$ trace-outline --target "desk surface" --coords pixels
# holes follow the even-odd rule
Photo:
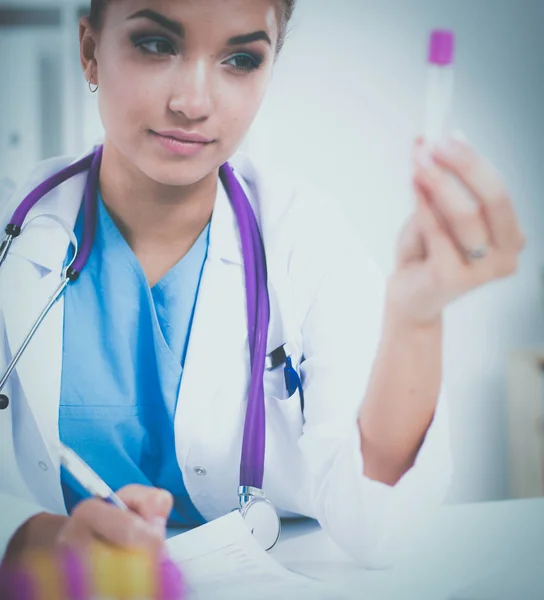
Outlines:
[[[432,531],[422,534],[408,555],[403,557],[393,569],[384,571],[361,570],[330,541],[314,522],[306,521],[285,524],[281,540],[272,553],[280,563],[298,572],[336,583],[352,598],[359,600],[444,600],[498,569],[511,568],[528,563],[535,564],[535,556],[544,555],[544,498],[444,507],[439,513]]]

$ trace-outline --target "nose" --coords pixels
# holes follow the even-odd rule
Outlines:
[[[173,112],[184,115],[187,119],[193,121],[202,120],[210,116],[213,105],[212,75],[211,70],[206,63],[205,59],[199,58],[192,60],[185,60],[173,79],[173,88],[169,104],[169,107]]]

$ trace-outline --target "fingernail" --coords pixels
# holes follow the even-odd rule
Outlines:
[[[429,170],[433,165],[433,161],[426,147],[422,146],[417,148],[415,152],[415,160],[417,164],[425,170]]]
[[[172,496],[168,491],[164,490],[159,490],[156,497],[155,502],[155,506],[162,512],[169,510],[172,504]]]
[[[166,532],[166,527],[167,521],[165,518],[161,517],[155,517],[152,522],[152,525],[154,529],[159,535],[164,536]]]
[[[438,143],[434,149],[434,151],[440,154],[448,156],[455,156],[458,150],[457,142],[452,137],[448,137]]]
[[[159,491],[160,499],[164,501],[169,501],[171,498],[171,493],[165,490],[161,490]]]
[[[155,518],[149,521],[143,521],[142,526],[147,529],[147,531],[164,539],[166,532],[166,521],[161,518]]]
[[[455,140],[462,143],[466,143],[468,142],[468,138],[467,137],[463,131],[459,129],[455,129],[451,134],[451,137]]]
[[[464,147],[467,143],[467,139],[463,132],[459,130],[456,130],[438,143],[435,148],[434,151],[449,157],[454,157],[463,151]]]

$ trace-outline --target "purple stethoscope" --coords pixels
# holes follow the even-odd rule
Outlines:
[[[281,527],[280,520],[277,512],[262,490],[265,452],[265,410],[263,377],[265,366],[270,310],[267,283],[267,269],[264,247],[256,218],[248,198],[229,165],[225,163],[220,169],[219,175],[235,212],[240,232],[245,274],[249,338],[251,377],[243,437],[238,494],[241,513],[253,534],[266,550],[272,548],[279,538]],[[103,150],[101,145],[91,154],[50,177],[28,194],[17,208],[5,230],[6,236],[0,247],[0,268],[3,263],[15,238],[22,234],[24,221],[34,205],[54,188],[78,174],[88,170],[83,202],[84,226],[81,244],[70,264],[64,269],[61,282],[12,359],[0,381],[0,393],[29,343],[54,304],[63,294],[69,284],[77,280],[91,253],[96,230],[98,182]],[[286,363],[285,376],[287,388],[291,387],[295,378],[295,385],[300,391],[302,400],[302,387],[288,357],[283,357]]]

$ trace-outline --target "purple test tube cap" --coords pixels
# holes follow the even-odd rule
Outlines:
[[[455,41],[454,31],[448,30],[433,30],[430,35],[428,60],[431,64],[443,66],[451,65],[454,59]]]

